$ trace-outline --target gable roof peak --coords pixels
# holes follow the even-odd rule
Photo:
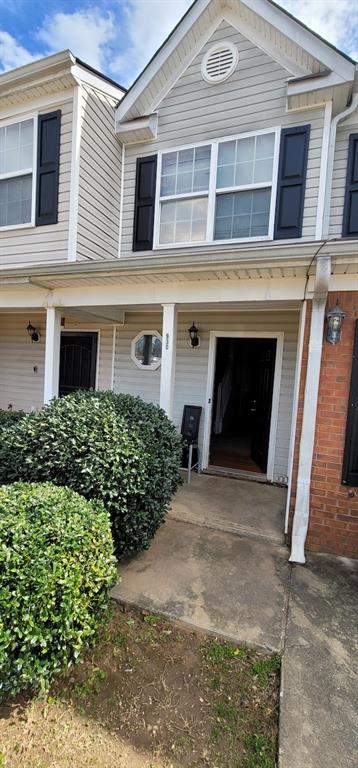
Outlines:
[[[195,0],[129,89],[117,109],[117,122],[142,116],[154,111],[163,91],[163,74],[165,75],[168,90],[207,41],[222,20],[226,20],[260,47],[279,61],[297,77],[311,74],[330,69],[337,77],[338,81],[343,83],[352,81],[354,77],[355,62],[311,30],[272,0]]]

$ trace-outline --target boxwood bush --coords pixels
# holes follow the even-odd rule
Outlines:
[[[59,485],[67,485],[87,498],[101,501],[110,513],[117,557],[127,555],[147,547],[169,508],[171,498],[178,485],[182,446],[181,438],[164,412],[154,405],[144,403],[140,398],[108,392],[81,391],[53,401],[41,411],[29,415],[0,438],[0,483],[9,483],[16,480],[49,481]]]
[[[46,689],[55,673],[74,662],[95,635],[108,601],[108,591],[114,582],[116,573],[113,545],[108,514],[102,505],[90,503],[74,491],[49,484],[16,484],[0,487],[0,698],[7,694],[14,694],[26,688]]]
[[[0,429],[9,427],[18,422],[18,421],[26,416],[25,412],[21,410],[6,410],[0,409]]]

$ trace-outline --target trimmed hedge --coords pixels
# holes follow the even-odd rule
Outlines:
[[[9,427],[16,423],[27,415],[23,410],[16,411],[12,410],[4,410],[0,409],[0,429]]]
[[[50,484],[16,484],[0,487],[0,697],[29,688],[46,690],[55,674],[76,660],[95,635],[108,603],[108,593],[115,580],[116,572],[108,512],[100,505],[89,502],[73,491]]]
[[[140,398],[108,392],[81,391],[53,401],[43,409],[26,417],[0,438],[0,483],[9,483],[15,480],[51,481],[58,485],[67,485],[87,498],[101,501],[110,513],[117,557],[133,553],[148,546],[158,527],[162,523],[180,479],[179,472],[183,442],[164,412],[157,407],[143,402]]]

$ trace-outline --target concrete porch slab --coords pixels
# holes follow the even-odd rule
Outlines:
[[[170,517],[179,520],[207,526],[216,529],[248,536],[263,537],[280,544],[284,544],[284,518],[287,492],[285,488],[235,478],[214,476],[193,473],[190,486],[185,480],[173,500]]]
[[[358,561],[322,555],[309,555],[306,567],[294,566],[292,574],[292,584],[288,615],[287,636],[282,667],[282,694],[280,724],[280,768],[351,768],[358,765],[358,627],[357,623]]]
[[[122,602],[133,605],[177,619],[197,628],[223,636],[242,644],[278,651],[282,649],[286,610],[287,589],[290,567],[287,561],[287,549],[263,539],[245,538],[225,532],[168,519],[164,526],[159,530],[150,548],[128,563],[120,565],[121,582],[112,589],[112,596]]]

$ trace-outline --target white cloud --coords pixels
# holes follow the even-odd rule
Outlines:
[[[4,30],[0,30],[0,71],[4,71],[24,65],[36,58],[20,44],[18,43],[14,37]]]
[[[191,4],[192,0],[128,0],[123,8],[125,23],[125,37],[122,37],[122,43],[125,47],[125,53],[119,52],[112,60],[110,66],[111,70],[121,75],[122,79],[127,82],[134,79],[147,63],[173,29],[181,17]]]
[[[331,43],[355,58],[357,57],[358,33],[358,5],[357,0],[279,0],[280,4],[314,31]]]
[[[99,8],[92,8],[85,11],[80,11],[69,14],[60,12],[46,18],[37,34],[38,39],[48,47],[48,52],[55,52],[69,48],[79,58],[99,70],[105,69],[106,59],[106,46],[116,37],[116,28],[113,16],[109,13],[102,14]]]

